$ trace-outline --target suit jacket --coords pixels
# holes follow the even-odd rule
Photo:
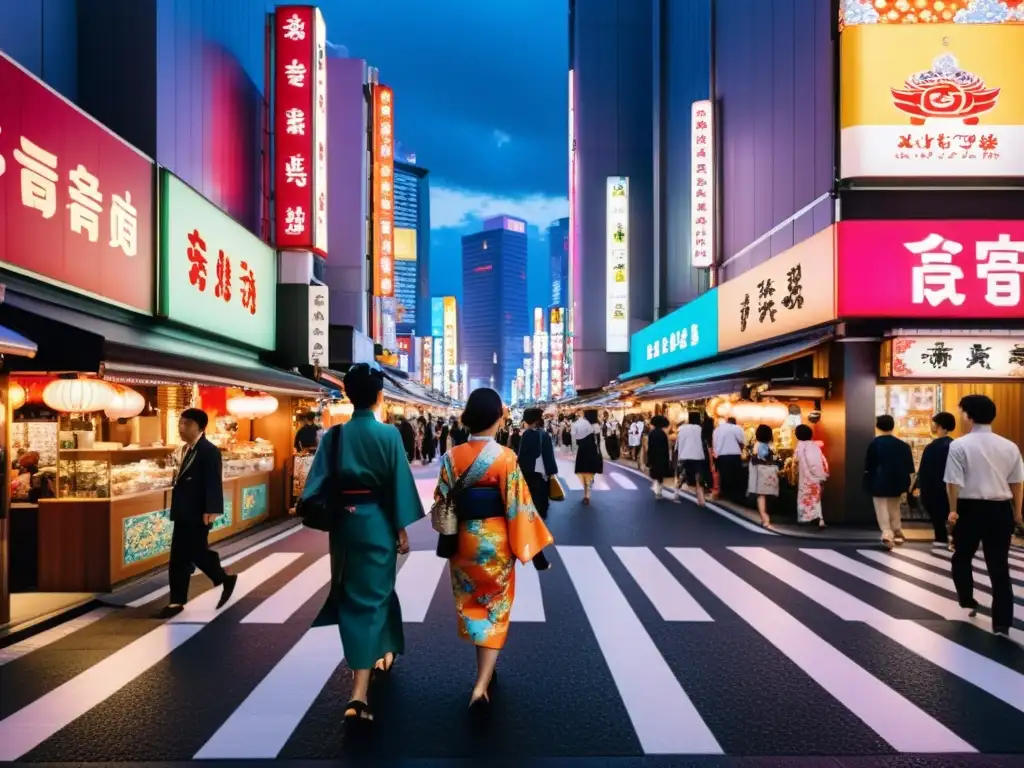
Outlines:
[[[525,475],[530,476],[536,474],[536,464],[538,458],[542,458],[546,475],[550,476],[558,474],[558,466],[555,458],[552,441],[549,435],[539,429],[527,429],[521,437],[518,454],[521,470]]]
[[[202,435],[194,447],[195,456],[187,461],[183,456],[183,472],[180,468],[172,493],[171,510],[170,516],[172,521],[201,522],[204,514],[222,515],[224,508],[224,497],[222,471],[222,460],[220,450]]]

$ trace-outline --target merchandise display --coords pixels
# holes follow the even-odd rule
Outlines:
[[[118,450],[69,450],[61,451],[58,458],[58,499],[99,499],[116,498],[170,488],[173,482],[173,469],[169,454],[170,447],[134,448]]]
[[[222,452],[223,466],[223,477],[226,479],[255,473],[270,472],[274,471],[274,448],[270,442],[259,439],[251,442],[233,441],[220,446]]]

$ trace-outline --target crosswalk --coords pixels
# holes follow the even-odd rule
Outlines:
[[[846,728],[852,749],[941,754],[1024,750],[1013,737],[1024,727],[1024,624],[1018,620],[1009,640],[989,634],[987,578],[979,575],[977,596],[983,614],[972,618],[957,605],[949,575],[949,552],[906,546],[891,553],[865,548],[564,546],[554,548],[550,573],[519,565],[509,644],[502,658],[523,708],[547,689],[576,691],[576,697],[563,702],[566,729],[583,733],[550,742],[549,749],[588,749],[586,722],[622,721],[621,731],[606,727],[604,748],[618,754],[673,755],[757,754],[750,735],[729,725],[739,691],[768,712],[785,700],[786,717],[824,729]],[[110,611],[49,643],[40,642],[0,667],[0,760],[85,760],[97,754],[126,759],[263,759],[335,756],[337,709],[344,701],[344,653],[335,627],[308,627],[330,583],[330,557],[321,553],[273,551],[243,563],[235,593],[224,609],[216,611],[219,590],[206,590],[191,600],[182,615],[157,623],[142,608]],[[447,687],[464,693],[466,670],[437,669],[437,659],[462,659],[471,667],[471,656],[456,638],[446,562],[427,551],[413,551],[402,561],[396,582],[410,648],[396,674],[430,690],[434,707],[445,709]],[[152,714],[204,697],[204,715],[192,733],[180,734],[181,724]],[[30,698],[14,689],[18,675],[49,668],[46,684]],[[1012,575],[1018,615],[1024,615],[1024,556],[1015,550]],[[799,727],[779,749],[816,751],[814,733]],[[429,718],[398,703],[390,714],[412,728],[428,728]],[[208,660],[243,650],[251,653],[232,674]],[[83,668],[65,661],[91,641],[103,649]],[[134,714],[139,696],[167,697],[144,716]],[[416,754],[403,736],[384,746],[396,756]],[[440,757],[454,757],[460,748],[456,740],[432,750]],[[112,721],[117,728],[97,731],[94,723]],[[785,690],[774,690],[772,681],[785,680]],[[458,705],[444,716],[458,719]],[[994,723],[991,734],[978,723]]]

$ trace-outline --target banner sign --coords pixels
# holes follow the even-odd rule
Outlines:
[[[840,38],[840,70],[841,173],[843,178],[873,177],[926,178],[1024,176],[1024,87],[1019,78],[1024,65],[1024,25],[985,24],[885,24],[846,27]]]
[[[563,379],[564,343],[565,326],[564,321],[564,308],[552,308],[550,312],[550,381],[551,399],[556,400],[562,397],[564,392]]]
[[[715,139],[712,102],[707,100],[693,102],[691,113],[691,262],[693,267],[708,268],[714,264],[715,244],[715,188],[714,165]]]
[[[420,370],[421,382],[425,387],[430,388],[434,387],[433,378],[433,338],[428,336],[421,339],[421,345]]]
[[[150,160],[0,53],[0,261],[4,267],[146,314],[153,314],[155,293],[154,166]]]
[[[399,334],[411,335],[415,330],[417,319],[418,280],[419,274],[417,259],[417,233],[416,229],[396,227],[394,231],[394,284],[397,312],[396,320]]]
[[[160,283],[160,313],[170,320],[264,350],[274,350],[276,339],[277,256],[273,249],[166,170],[161,170]]]
[[[327,116],[326,27],[319,8],[312,6],[279,6],[275,13],[275,113],[274,117],[275,183],[275,240],[278,250],[311,250],[326,257],[327,243],[327,170],[326,147]]]
[[[919,319],[976,319],[1021,318],[1024,314],[1021,302],[1024,246],[1024,221],[925,221],[902,220],[898,221],[845,221],[838,224],[838,254],[837,289],[839,317],[895,317]],[[884,279],[865,279],[871,275],[884,275]]]
[[[457,332],[457,307],[455,297],[443,297],[444,343],[444,379],[446,386],[444,392],[454,399],[458,399],[459,395],[457,383],[457,355],[458,351]]]
[[[329,333],[329,287],[321,285],[309,286],[309,321],[308,332],[309,354],[309,364],[315,366],[327,366],[329,362],[329,347],[328,343]]]
[[[627,352],[629,347],[629,180],[625,177],[608,177],[606,185],[607,204],[606,211],[607,238],[606,249],[607,272],[606,279],[606,352]]]
[[[373,167],[374,245],[374,292],[377,296],[390,298],[394,296],[394,165],[393,150],[394,146],[393,93],[391,88],[383,85],[373,87],[373,142],[374,162]]]
[[[718,289],[712,289],[633,335],[630,344],[631,367],[628,376],[633,377],[668,369],[715,356],[719,351],[718,328],[718,316],[719,308]]]
[[[929,337],[899,337],[892,340],[892,376],[903,378],[957,379],[990,379],[1009,378],[1024,379],[1024,337],[984,336]]]

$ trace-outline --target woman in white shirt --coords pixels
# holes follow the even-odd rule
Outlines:
[[[679,426],[676,442],[677,460],[681,466],[680,480],[688,486],[695,488],[698,506],[705,507],[705,497],[704,480],[707,476],[708,472],[706,465],[702,433],[702,416],[700,412],[693,411],[688,414],[688,423]],[[675,499],[680,500],[678,493]]]
[[[594,481],[594,474],[603,474],[603,462],[598,441],[600,433],[600,426],[598,422],[598,414],[596,410],[587,410],[582,419],[577,419],[572,428],[572,437],[577,449],[575,465],[575,472],[580,479],[584,487],[584,504],[589,506],[591,489]]]

